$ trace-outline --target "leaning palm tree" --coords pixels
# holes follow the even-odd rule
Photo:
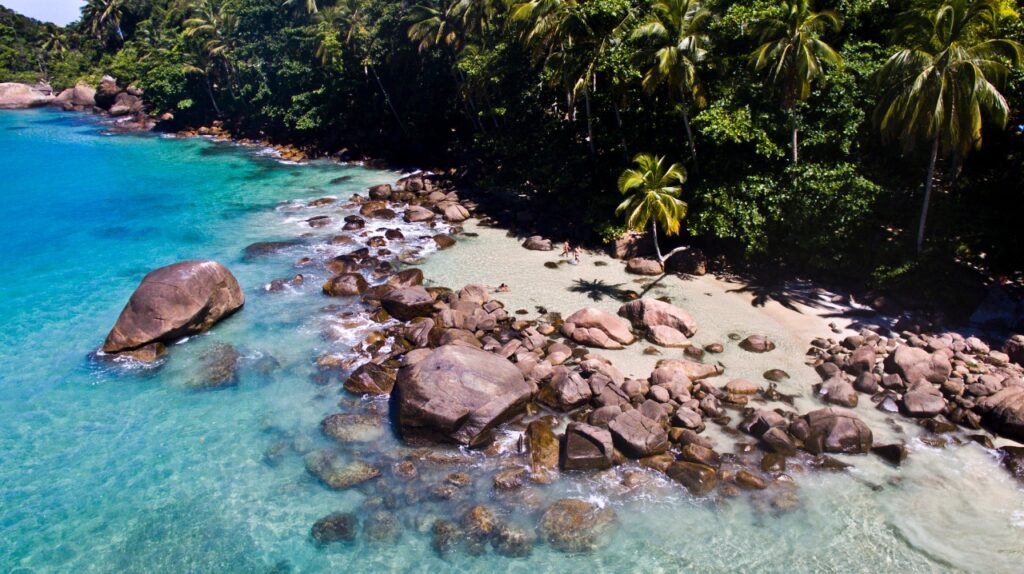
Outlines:
[[[838,32],[841,22],[833,11],[812,12],[810,6],[810,0],[784,0],[784,13],[781,17],[769,18],[757,23],[761,45],[750,55],[756,71],[765,73],[769,82],[780,94],[782,106],[789,114],[791,123],[792,160],[795,165],[799,161],[798,122],[795,105],[799,101],[806,101],[810,95],[812,82],[825,75],[824,66],[840,66],[843,60],[834,49],[820,38],[827,31]]]
[[[633,161],[637,168],[625,170],[618,179],[618,188],[621,193],[629,196],[616,208],[616,215],[626,215],[626,225],[630,230],[643,232],[650,227],[657,257],[662,264],[673,254],[686,248],[676,248],[663,256],[658,243],[658,226],[662,228],[667,236],[679,234],[681,220],[687,215],[687,204],[679,199],[686,176],[685,168],[677,162],[666,166],[666,157],[649,154],[638,154]]]
[[[700,0],[660,0],[652,6],[652,12],[646,21],[635,30],[632,37],[644,46],[639,55],[646,68],[642,82],[643,89],[649,94],[655,92],[658,87],[666,86],[671,94],[680,98],[684,127],[694,167],[697,168],[697,153],[687,110],[688,102],[692,97],[700,106],[703,97],[696,67],[706,58],[711,12],[703,7]]]
[[[1014,41],[996,37],[997,16],[1000,4],[999,0],[943,0],[933,3],[927,13],[907,14],[908,25],[903,31],[911,46],[892,55],[877,75],[883,94],[874,117],[885,139],[898,140],[908,152],[923,144],[931,147],[916,241],[917,253],[922,250],[937,161],[940,154],[960,160],[982,144],[982,126],[985,119],[1004,128],[1009,114],[1009,104],[998,88],[1013,66],[1019,65],[1024,56],[1024,47]]]

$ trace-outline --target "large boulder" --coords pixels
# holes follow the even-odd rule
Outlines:
[[[610,349],[619,349],[634,342],[635,338],[629,329],[626,323],[607,312],[594,308],[583,308],[566,318],[562,327],[562,331],[564,335],[579,343],[589,346]]]
[[[664,384],[682,377],[686,381],[696,381],[720,375],[724,372],[724,367],[719,364],[713,364],[701,363],[684,359],[662,359],[657,362],[655,370],[651,376],[651,384]]]
[[[852,412],[829,407],[813,411],[803,417],[807,424],[807,433],[804,439],[806,449],[813,454],[829,453],[844,453],[849,454],[866,453],[870,451],[873,439],[871,430]]]
[[[64,90],[57,96],[55,101],[58,103],[90,108],[96,105],[95,100],[96,90],[90,86],[80,83],[72,88],[68,88]]]
[[[559,465],[560,449],[559,441],[549,424],[540,420],[535,420],[528,424],[525,434],[530,461],[530,471],[536,476],[545,475],[547,471],[553,470]]]
[[[524,242],[522,246],[527,250],[544,251],[550,251],[554,248],[550,239],[546,239],[540,236],[529,236]]]
[[[142,112],[143,108],[143,104],[142,99],[126,92],[123,92],[116,95],[114,103],[109,108],[110,115],[114,117],[118,117]]]
[[[570,422],[566,428],[565,437],[563,468],[567,470],[603,470],[612,467],[614,449],[611,433],[607,430],[587,424],[578,422]]]
[[[25,84],[17,83],[0,83],[0,109],[20,109],[38,107],[50,104],[54,101],[54,97]]]
[[[108,75],[104,75],[97,87],[96,91],[94,95],[94,99],[96,106],[107,111],[115,102],[117,96],[121,91],[116,79]]]
[[[357,273],[345,273],[328,279],[323,285],[322,288],[323,293],[329,296],[355,296],[363,293],[370,287],[363,276]]]
[[[1007,340],[1003,348],[1003,352],[1007,354],[1010,360],[1020,365],[1024,366],[1024,335],[1017,334]]]
[[[918,418],[930,418],[944,411],[946,407],[946,402],[939,388],[925,382],[920,382],[911,386],[909,390],[903,394],[900,404],[900,410],[907,416]]]
[[[433,312],[434,299],[422,286],[412,286],[391,291],[381,298],[381,303],[385,310],[394,317],[403,321],[409,321],[415,318],[430,316]]]
[[[936,384],[944,383],[951,373],[952,367],[947,355],[941,352],[935,352],[930,354],[924,349],[901,345],[885,359],[885,368],[887,372],[899,374],[909,384],[925,381]]]
[[[669,449],[668,436],[664,429],[658,422],[647,417],[638,408],[621,414],[609,423],[609,429],[617,446],[627,455],[634,458],[640,458],[665,452]]]
[[[396,401],[397,421],[404,439],[416,441],[421,438],[431,440],[443,440],[477,447],[491,441],[495,426],[522,412],[531,395],[531,388],[515,365],[500,356],[465,346],[446,345],[436,349],[420,361],[399,371],[395,391],[392,396]]]
[[[669,477],[682,484],[695,496],[704,496],[715,488],[717,481],[717,474],[714,468],[702,464],[686,461],[678,461],[671,464],[666,471]]]
[[[655,259],[647,258],[632,258],[627,261],[626,268],[626,272],[631,274],[655,276],[663,274],[664,270],[662,263]]]
[[[983,413],[983,421],[999,434],[1003,436],[1019,442],[1024,442],[1024,386],[1008,386],[981,400],[979,406]]]
[[[541,522],[541,528],[546,540],[553,548],[565,552],[585,552],[594,550],[603,545],[615,521],[616,516],[613,510],[586,500],[576,499],[563,499],[556,502],[544,512]]]
[[[219,321],[238,310],[244,303],[244,295],[235,277],[222,265],[213,261],[194,260],[181,262],[157,269],[147,274],[130,298],[101,348],[106,353],[130,353],[136,355],[145,348],[158,348],[182,338],[206,331]]]
[[[622,305],[618,311],[618,315],[630,321],[634,327],[648,329],[655,326],[664,326],[673,328],[689,337],[695,336],[697,329],[697,324],[688,312],[671,304],[653,298],[642,298]]]

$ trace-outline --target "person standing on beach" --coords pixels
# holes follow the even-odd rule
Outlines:
[[[571,249],[570,245],[568,241],[564,241],[563,246],[562,252],[560,256],[562,257],[566,257],[570,255]]]
[[[580,262],[580,256],[582,251],[580,247],[578,246],[572,250],[573,258],[574,263],[577,264]]]

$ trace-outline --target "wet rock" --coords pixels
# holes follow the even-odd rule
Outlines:
[[[1018,386],[1008,386],[995,393],[982,399],[977,406],[983,411],[983,421],[1000,435],[1019,442],[1024,442],[1024,387]]]
[[[496,474],[493,480],[494,489],[503,491],[514,490],[522,487],[527,476],[527,472],[525,469],[516,467],[502,471]]]
[[[632,344],[635,339],[626,324],[615,316],[595,308],[584,308],[567,317],[562,326],[563,334],[580,344],[607,349],[621,349],[625,345]]]
[[[924,381],[940,384],[948,378],[952,370],[951,365],[946,355],[941,352],[929,353],[923,349],[907,346],[898,346],[895,351],[889,354],[885,361],[885,367],[887,372],[899,374],[908,384]]]
[[[306,469],[328,487],[337,490],[346,489],[379,477],[381,473],[379,469],[367,463],[360,461],[344,462],[338,453],[329,449],[321,449],[306,455],[304,460]]]
[[[775,349],[775,344],[763,335],[750,335],[739,343],[740,348],[749,352],[756,353],[762,353],[769,352]]]
[[[679,461],[674,463],[667,469],[667,475],[674,480],[682,484],[695,496],[704,496],[713,490],[717,483],[717,476],[715,470],[708,466],[691,462],[683,461]]]
[[[432,237],[435,244],[439,250],[443,250],[452,247],[456,244],[456,240],[450,236],[446,234],[439,234]]]
[[[767,483],[765,479],[747,470],[744,469],[737,472],[735,478],[737,485],[746,490],[763,490],[767,488]]]
[[[463,206],[459,204],[452,204],[444,208],[443,216],[446,221],[453,223],[458,223],[467,220],[470,216],[469,211]]]
[[[632,274],[653,276],[660,275],[664,273],[663,265],[658,261],[654,259],[644,258],[632,258],[627,261],[626,268],[626,272]]]
[[[321,421],[320,428],[325,435],[341,443],[349,443],[370,442],[378,440],[386,434],[383,422],[380,417],[365,415],[339,413],[328,416]]]
[[[374,200],[386,200],[390,198],[393,190],[391,184],[382,184],[380,185],[373,186],[368,189],[368,196]]]
[[[311,227],[316,228],[324,227],[330,224],[332,220],[329,216],[316,216],[306,220],[307,225]]]
[[[311,531],[311,535],[315,541],[322,544],[341,541],[351,541],[355,539],[358,528],[358,520],[355,514],[347,512],[335,512],[318,519],[313,525]]]
[[[688,337],[695,336],[697,329],[697,324],[689,313],[680,308],[656,299],[648,298],[642,298],[622,305],[618,311],[618,315],[628,320],[635,327],[639,329],[649,329],[655,326],[665,326],[676,330]]]
[[[396,403],[398,423],[404,439],[422,438],[446,440],[475,447],[490,442],[495,426],[523,411],[532,391],[517,367],[500,356],[468,347],[448,345],[437,348],[414,365],[401,368],[397,379],[396,392],[392,396]]]
[[[444,554],[452,550],[457,546],[461,539],[462,535],[461,529],[453,522],[448,520],[440,519],[434,522],[431,528],[431,544],[434,550],[440,554]]]
[[[238,385],[237,370],[242,355],[233,346],[226,344],[217,344],[207,351],[199,361],[199,375],[187,383],[190,389],[213,389]]]
[[[425,317],[431,315],[434,310],[434,299],[422,286],[413,286],[394,290],[381,297],[381,303],[384,309],[392,316],[403,321],[409,321],[417,317]]]
[[[774,382],[781,382],[790,378],[790,375],[786,371],[779,369],[771,369],[764,372],[763,377],[767,380]]]
[[[546,542],[554,548],[563,552],[589,552],[597,549],[605,544],[617,517],[611,508],[603,508],[594,503],[578,499],[563,499],[556,502],[545,511],[541,520],[541,528]]]
[[[528,424],[525,435],[530,459],[530,468],[532,473],[539,476],[546,475],[547,471],[557,469],[559,462],[560,450],[559,441],[548,424],[538,419]]]
[[[1020,481],[1024,483],[1024,447],[1014,446],[1005,446],[998,449],[1001,461],[1006,469],[1015,477]]]
[[[471,543],[478,543],[487,541],[496,531],[498,526],[498,522],[496,517],[493,512],[486,507],[481,505],[476,505],[469,510],[463,517],[462,523],[464,532]]]
[[[525,557],[531,554],[536,537],[533,533],[525,529],[504,525],[499,525],[495,532],[491,542],[495,552],[502,556],[511,557]]]
[[[324,283],[322,289],[324,293],[329,296],[352,296],[361,295],[370,287],[362,275],[355,273],[346,273],[331,278]]]
[[[875,454],[890,464],[895,466],[899,466],[907,459],[909,452],[907,448],[904,444],[888,444],[884,445],[877,445],[872,447],[871,452]]]
[[[718,468],[721,464],[721,457],[712,449],[696,444],[687,444],[680,449],[679,459],[685,461],[701,464],[713,468]]]
[[[358,367],[348,378],[344,384],[344,389],[351,393],[356,394],[389,395],[395,383],[396,375],[395,371],[370,362]]]
[[[613,443],[611,434],[606,429],[578,422],[571,422],[566,428],[563,466],[564,470],[603,470],[611,467],[613,462]]]
[[[257,242],[246,247],[243,251],[243,257],[246,261],[250,261],[259,257],[279,252],[300,244],[300,242],[295,240],[289,241]]]
[[[540,236],[531,236],[526,239],[522,245],[525,249],[537,251],[551,251],[553,248],[552,243],[550,239],[545,239]]]
[[[669,447],[668,438],[665,430],[656,422],[646,417],[638,410],[631,410],[620,415],[609,423],[609,429],[617,446],[628,456],[639,458],[667,451]]]
[[[814,454],[831,453],[859,454],[868,452],[872,445],[872,432],[864,423],[851,412],[829,407],[810,412],[802,418],[807,424],[807,437],[803,438],[806,450]]]
[[[772,427],[761,435],[760,438],[764,448],[770,452],[785,456],[790,456],[796,453],[797,445],[794,440],[784,428],[778,427]]]
[[[236,279],[225,267],[213,261],[185,261],[154,270],[145,276],[130,298],[103,344],[102,351],[109,354],[127,353],[154,344],[166,345],[185,337],[206,331],[216,323],[237,311],[244,303],[244,296]]]
[[[434,219],[435,216],[433,212],[423,207],[414,205],[407,208],[404,213],[403,218],[406,223],[424,222],[428,222]]]

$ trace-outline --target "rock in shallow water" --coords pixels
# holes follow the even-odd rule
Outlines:
[[[542,518],[541,527],[545,540],[555,549],[565,552],[589,552],[599,548],[605,544],[617,517],[611,508],[603,508],[594,503],[578,499],[561,499],[546,510]]]
[[[307,470],[327,486],[337,490],[346,489],[379,477],[381,473],[379,469],[367,463],[360,461],[344,462],[338,453],[330,449],[320,449],[309,454],[303,459]]]
[[[400,369],[392,399],[396,401],[398,425],[405,439],[415,441],[420,439],[448,441],[473,446],[483,445],[492,439],[494,426],[523,411],[532,391],[517,367],[500,356],[465,346],[448,345],[437,348],[416,364]]]
[[[340,512],[335,512],[317,520],[312,527],[311,534],[315,541],[321,544],[340,541],[351,541],[355,539],[358,526],[358,520],[354,513]]]
[[[126,354],[153,344],[166,345],[184,337],[206,331],[219,321],[238,310],[244,303],[244,295],[235,277],[222,265],[213,261],[185,261],[154,270],[145,276],[129,300],[105,341],[102,349],[105,353]]]
[[[199,363],[200,374],[189,382],[188,386],[193,389],[212,389],[233,386],[238,383],[237,370],[241,355],[234,347],[228,344],[219,344],[214,346],[203,355]]]

